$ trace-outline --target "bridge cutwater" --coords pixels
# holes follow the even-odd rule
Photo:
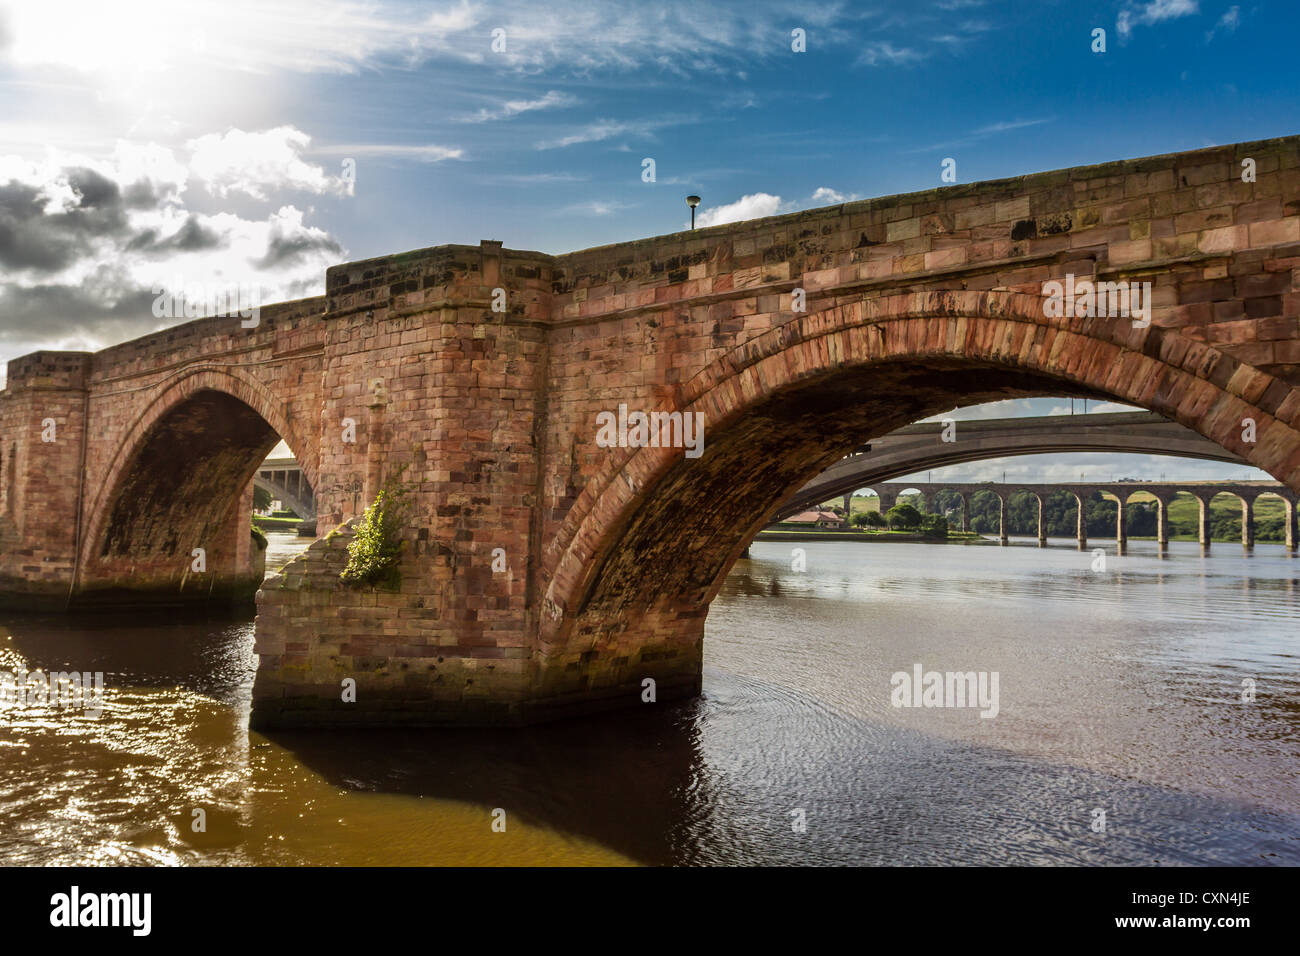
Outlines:
[[[0,594],[23,607],[257,600],[254,726],[524,722],[639,703],[644,679],[655,679],[660,701],[700,691],[704,616],[726,573],[749,541],[798,490],[864,442],[956,406],[1031,395],[1109,399],[1148,409],[1300,491],[1300,138],[1290,137],[886,197],[557,255],[507,249],[498,241],[442,246],[330,267],[323,296],[264,307],[255,328],[235,317],[198,320],[94,353],[41,351],[11,361],[0,407]],[[279,439],[290,446],[314,495],[321,538],[265,582],[248,526],[254,477]],[[399,467],[414,486],[399,586],[354,590],[339,582],[355,520]],[[701,413],[704,454],[689,458],[682,447],[602,447],[596,417],[620,408]],[[1053,309],[1043,283],[1068,276],[1103,283],[1152,283],[1150,321]],[[341,679],[356,679],[356,702],[341,702]],[[1245,159],[1254,160],[1256,182],[1241,181]],[[192,570],[196,548],[206,553],[205,571]]]

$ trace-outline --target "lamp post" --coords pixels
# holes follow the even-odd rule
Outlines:
[[[686,199],[686,201],[691,210],[691,229],[695,229],[695,208],[699,205],[701,200],[699,196],[695,195],[689,195]]]

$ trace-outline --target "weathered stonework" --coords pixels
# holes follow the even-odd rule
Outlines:
[[[98,353],[39,353],[13,361],[1,409],[0,585],[16,600],[201,599],[185,570],[194,538],[210,543],[208,592],[236,600],[249,569],[236,526],[247,519],[238,500],[277,435],[288,440],[316,493],[321,540],[264,585],[259,595],[255,720],[259,725],[520,722],[640,702],[645,678],[656,680],[658,700],[698,692],[706,608],[733,561],[786,497],[864,440],[958,404],[1028,395],[1072,395],[1128,401],[1180,422],[1300,491],[1300,139],[1290,138],[932,190],[553,256],[502,249],[500,242],[429,249],[330,268],[324,297],[265,309],[257,330],[221,318],[192,323]],[[351,590],[339,583],[351,521],[400,465],[417,485],[399,588]],[[597,447],[596,414],[627,407],[703,412],[706,452],[694,460],[678,449]],[[1153,283],[1151,327],[1122,318],[1047,318],[1041,283],[1065,276]],[[61,439],[42,444],[39,422],[52,416]],[[1257,181],[1241,182],[1241,159],[1254,158]],[[807,291],[807,313],[790,312],[796,288]],[[357,702],[341,701],[345,677],[357,680]],[[1257,442],[1242,441],[1242,419],[1255,419]],[[495,289],[505,289],[507,311],[492,311]],[[493,549],[503,549],[507,571],[492,571]]]

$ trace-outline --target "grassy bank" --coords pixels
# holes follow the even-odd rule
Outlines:
[[[295,531],[301,523],[302,519],[294,517],[270,517],[258,515],[253,515],[252,520],[253,527],[263,532],[286,531]]]
[[[951,542],[965,542],[987,540],[980,535],[972,532],[949,531],[946,539],[927,537],[919,533],[889,530],[866,531],[788,530],[763,530],[756,536],[755,541],[796,541],[817,540],[893,542],[905,541],[938,543]]]

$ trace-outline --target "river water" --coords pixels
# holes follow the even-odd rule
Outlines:
[[[1216,545],[1207,558],[1195,543],[1174,543],[1164,559],[1146,542],[1131,542],[1128,557],[1107,553],[1104,569],[1064,539],[1045,549],[1014,539],[1012,547],[850,542],[806,544],[806,569],[793,571],[790,544],[760,543],[733,569],[707,620],[704,694],[699,700],[514,731],[323,732],[261,736],[246,729],[254,666],[252,621],[197,623],[135,617],[95,620],[9,616],[0,619],[0,666],[106,672],[103,715],[40,708],[0,712],[0,851],[9,864],[821,864],[1300,864],[1300,561],[1276,546]],[[997,673],[998,716],[984,719],[976,707],[893,707],[890,675],[922,670]],[[307,542],[272,534],[271,568]],[[1254,701],[1243,702],[1243,680],[1254,681]],[[504,833],[491,827],[497,808],[505,811]]]

